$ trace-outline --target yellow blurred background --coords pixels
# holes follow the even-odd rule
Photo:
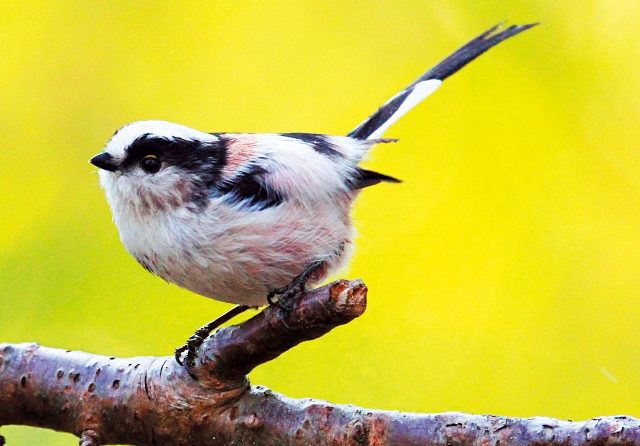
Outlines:
[[[367,166],[406,180],[402,185],[385,185],[365,190],[354,209],[359,235],[354,261],[341,278],[363,278],[370,289],[368,310],[362,318],[253,371],[251,380],[293,397],[313,397],[371,407],[427,412],[456,411],[524,416],[541,415],[575,419],[623,413],[640,416],[640,159],[638,122],[640,101],[640,3],[633,1],[356,1],[261,1],[189,2],[70,1],[2,2],[0,18],[0,251],[0,342],[36,341],[46,345],[113,355],[168,355],[202,324],[230,307],[189,293],[148,274],[122,249],[95,171],[87,161],[123,123],[141,119],[167,119],[208,131],[301,131],[345,134],[392,95],[460,45],[504,18],[516,23],[540,20],[544,24],[498,46],[445,82],[444,87],[390,130],[388,136],[401,138],[398,144],[377,147]],[[24,427],[3,427],[9,445],[77,445],[72,435]]]

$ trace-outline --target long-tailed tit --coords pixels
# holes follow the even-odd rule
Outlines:
[[[261,306],[279,293],[281,302],[309,283],[318,283],[347,263],[353,249],[353,232],[350,209],[361,189],[383,182],[399,182],[394,177],[358,167],[373,145],[390,141],[381,137],[390,126],[439,87],[444,80],[493,46],[533,26],[529,24],[499,30],[497,25],[483,33],[446,58],[388,101],[347,136],[333,136],[304,133],[255,134],[247,133],[209,133],[165,121],[140,121],[124,126],[113,135],[102,152],[91,159],[91,163],[100,168],[100,182],[105,191],[123,244],[144,268],[168,281],[207,297],[238,304],[236,313],[249,306]],[[192,362],[196,346],[215,324],[211,324],[188,341],[188,357]]]

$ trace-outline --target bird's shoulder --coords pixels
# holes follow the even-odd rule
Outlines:
[[[358,165],[372,146],[381,142],[389,142],[393,140],[366,140],[349,137],[314,133],[287,132],[283,133],[223,133],[217,134],[225,149],[225,161],[221,171],[219,190],[236,202],[253,207],[257,206],[261,208],[276,206],[286,201],[302,201],[306,203],[335,197],[338,193],[361,188],[376,182],[385,181],[390,177],[372,177],[371,172],[360,169]]]

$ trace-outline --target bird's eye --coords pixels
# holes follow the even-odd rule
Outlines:
[[[146,155],[140,162],[141,168],[146,172],[152,174],[156,173],[160,170],[161,162],[156,155]]]

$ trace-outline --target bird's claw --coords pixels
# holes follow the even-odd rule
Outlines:
[[[175,350],[174,355],[176,361],[179,365],[184,367],[187,372],[192,378],[198,380],[192,370],[194,368],[198,350],[212,331],[216,329],[239,314],[247,310],[249,307],[245,305],[237,305],[233,308],[212,321],[199,328],[187,341],[184,345]],[[182,360],[182,355],[186,352],[184,360]]]
[[[270,290],[267,296],[267,302],[271,305],[275,305],[284,310],[288,311],[292,309],[294,300],[293,298],[302,293],[306,290],[306,284],[312,274],[322,266],[322,261],[318,261],[312,263],[306,267],[304,271],[293,279],[288,285],[280,288],[274,288]]]
[[[295,284],[294,282],[284,287],[271,289],[267,296],[267,300],[270,305],[274,305],[286,311],[290,311],[293,307],[294,297],[299,294],[305,291],[304,285]]]
[[[192,378],[197,379],[192,370],[195,365],[195,361],[197,357],[197,349],[201,346],[205,339],[206,338],[202,336],[196,331],[187,341],[184,345],[176,349],[174,354],[176,361],[179,365],[184,367],[187,372]],[[182,355],[185,351],[187,353],[182,361]]]
[[[175,348],[174,356],[176,361],[180,366],[184,366],[184,364],[181,358],[183,352],[187,350],[187,348],[186,344],[176,349]]]

